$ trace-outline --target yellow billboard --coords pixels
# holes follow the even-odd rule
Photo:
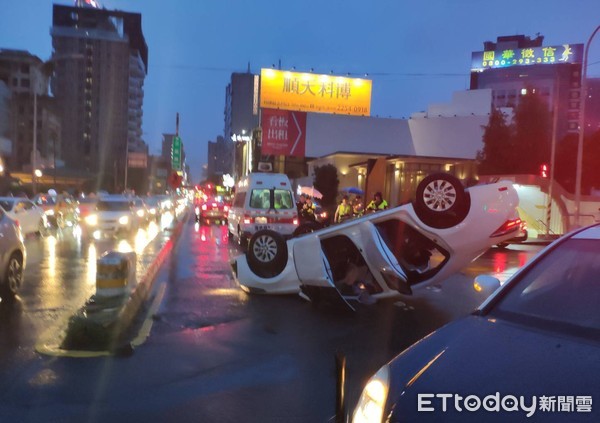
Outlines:
[[[260,85],[260,108],[279,109],[297,111],[364,116],[370,116],[370,109],[372,81],[367,79],[351,78],[329,75],[283,71],[272,69],[262,69]]]

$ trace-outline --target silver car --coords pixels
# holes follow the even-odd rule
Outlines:
[[[24,270],[26,261],[26,253],[23,241],[23,236],[17,223],[13,220],[0,208],[0,297],[6,300],[13,299],[17,293],[22,283]]]

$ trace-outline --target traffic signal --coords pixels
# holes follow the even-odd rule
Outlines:
[[[542,164],[540,167],[540,176],[544,178],[548,178],[549,174],[549,166],[546,164]]]

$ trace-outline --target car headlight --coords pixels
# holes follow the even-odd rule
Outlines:
[[[54,214],[54,210],[52,209],[48,209],[50,210],[46,210],[45,213],[45,214],[49,216],[53,216]]]
[[[353,423],[371,422],[379,422],[383,421],[383,415],[389,389],[389,367],[385,365],[372,377],[368,381],[354,410],[352,420]]]
[[[128,216],[123,216],[118,219],[119,224],[123,225],[127,225],[129,221],[129,220]]]
[[[136,211],[138,217],[143,217],[144,215],[144,211],[140,209],[141,210],[137,210],[137,213]]]
[[[98,216],[94,214],[92,214],[85,217],[85,223],[91,226],[93,226],[97,225],[98,221]]]
[[[155,208],[151,208],[149,211],[150,214],[154,215],[156,214],[156,210]]]

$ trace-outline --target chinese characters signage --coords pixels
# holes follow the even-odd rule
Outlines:
[[[175,136],[172,141],[171,160],[171,168],[175,170],[181,169],[181,158],[182,142],[179,136]]]
[[[477,52],[472,52],[472,71],[481,71],[486,69],[501,68],[515,66],[522,66],[542,64],[581,63],[583,56],[583,44],[565,44],[558,46],[552,46],[529,48],[522,48]]]
[[[301,157],[305,157],[306,123],[306,113],[283,110],[263,109],[261,117],[262,139],[261,153],[264,155],[280,155]]]
[[[282,71],[271,69],[261,69],[260,108],[281,109],[299,111],[364,116],[370,116],[370,109],[372,81],[364,79],[340,77],[336,76]]]

